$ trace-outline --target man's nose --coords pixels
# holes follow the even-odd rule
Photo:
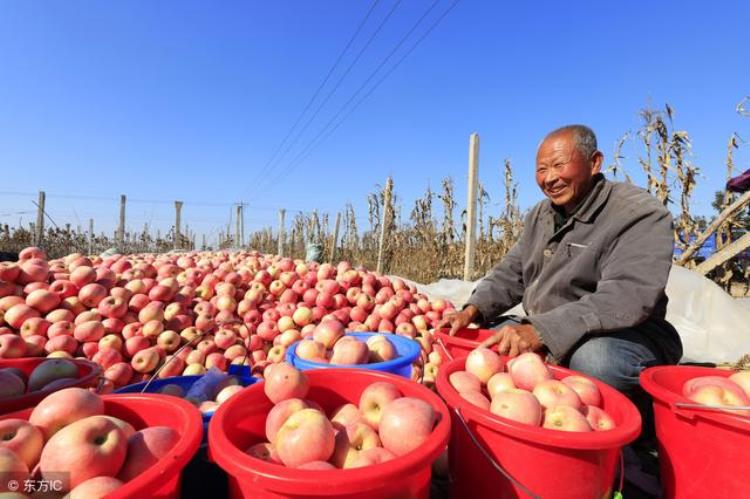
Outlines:
[[[549,186],[553,185],[557,182],[558,178],[558,176],[557,172],[553,169],[549,169],[546,173],[544,180],[545,185]]]

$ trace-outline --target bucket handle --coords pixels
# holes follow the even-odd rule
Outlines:
[[[452,355],[450,353],[440,337],[436,338],[436,342],[443,350],[446,356],[448,357],[449,361],[453,361],[454,359]]]
[[[141,390],[141,393],[146,393],[149,386],[158,376],[162,369],[167,365],[175,358],[177,357],[180,352],[197,340],[201,339],[208,334],[204,332],[196,336],[192,339],[177,349],[170,359],[163,363],[152,375],[148,380]]]
[[[539,499],[542,497],[536,494],[535,494],[527,487],[516,479],[501,466],[493,458],[475,436],[462,416],[458,408],[454,408],[454,412],[474,444],[480,451],[488,462],[501,474],[518,488],[522,490],[525,494],[534,499]]]

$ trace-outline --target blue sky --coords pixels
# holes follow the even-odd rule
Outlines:
[[[738,117],[734,107],[750,90],[750,72],[746,54],[750,9],[748,2],[505,2],[461,0],[449,14],[350,116],[300,163],[297,158],[434,1],[425,0],[380,0],[306,117],[310,116],[391,11],[391,15],[311,124],[270,172],[263,169],[371,6],[371,0],[248,2],[141,1],[109,2],[8,0],[2,3],[0,35],[0,224],[34,219],[33,192],[46,189],[48,211],[57,223],[85,224],[93,216],[99,229],[114,229],[120,193],[129,195],[128,226],[168,229],[174,216],[173,199],[184,199],[183,220],[199,233],[213,237],[228,221],[231,202],[246,201],[246,232],[276,223],[276,209],[338,211],[351,201],[366,223],[366,195],[391,174],[407,215],[415,198],[449,174],[454,178],[460,204],[465,199],[468,138],[473,131],[480,133],[480,178],[492,197],[491,213],[501,211],[501,165],[506,156],[514,162],[522,208],[528,208],[542,196],[533,182],[533,163],[537,141],[550,129],[573,121],[592,125],[609,163],[617,138],[639,125],[638,111],[648,104],[661,109],[666,101],[676,109],[675,124],[693,138],[693,159],[704,175],[694,200],[698,212],[709,214],[712,192],[723,187],[727,139],[733,131],[750,141],[750,119]],[[374,81],[394,64],[454,1],[440,0]],[[632,142],[625,148],[625,169],[638,180],[638,145]],[[750,146],[745,144],[735,156],[738,169],[750,168]]]

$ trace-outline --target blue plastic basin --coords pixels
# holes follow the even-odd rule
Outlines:
[[[397,358],[386,362],[352,365],[344,365],[306,361],[296,356],[296,348],[299,342],[292,344],[286,354],[286,361],[301,370],[333,368],[355,368],[389,372],[407,378],[411,378],[412,365],[420,355],[421,349],[419,342],[395,334],[383,333],[352,333],[345,334],[353,337],[362,342],[366,342],[369,337],[378,335],[386,337],[395,347],[398,354]]]

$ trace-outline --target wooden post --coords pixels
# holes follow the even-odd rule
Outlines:
[[[747,191],[730,205],[722,211],[706,229],[703,233],[699,235],[696,239],[682,254],[675,263],[678,265],[684,266],[702,246],[705,241],[732,215],[750,204],[750,191]]]
[[[474,266],[476,235],[476,209],[478,178],[479,138],[478,133],[472,133],[470,137],[467,204],[467,225],[465,235],[465,257],[463,278],[466,282],[472,279]]]
[[[90,217],[89,222],[88,245],[88,254],[89,256],[93,255],[94,251],[93,249],[94,241],[94,219]]]
[[[277,252],[279,256],[284,256],[285,222],[285,209],[281,209],[280,208],[278,222],[279,220],[278,233]]]
[[[119,246],[118,251],[124,251],[124,247],[125,221],[126,195],[122,194],[120,200],[120,204],[119,225],[117,235],[117,243]]]
[[[384,200],[383,217],[381,223],[382,223],[380,236],[377,263],[377,273],[382,274],[383,270],[383,264],[384,248],[388,226],[390,225],[390,211],[391,193],[393,185],[392,177],[388,177],[386,184],[384,195]]]
[[[716,268],[748,248],[750,248],[750,231],[738,239],[719,250],[697,266],[695,270],[701,274],[705,275]]]
[[[181,246],[181,210],[183,205],[183,201],[175,201],[176,218],[175,221],[175,229],[173,245],[173,249],[179,249]]]
[[[336,216],[334,227],[333,237],[330,254],[330,262],[333,263],[335,262],[337,245],[339,233],[341,214],[339,211]]]
[[[35,226],[35,233],[34,244],[37,246],[42,246],[43,242],[44,234],[44,216],[45,204],[46,196],[44,191],[39,191],[37,208],[37,218]]]
[[[236,231],[235,248],[239,249],[242,245],[242,242],[240,238],[241,234],[241,219],[242,205],[238,203],[236,213]]]
[[[240,247],[244,247],[245,243],[245,229],[244,212],[244,208],[245,204],[244,203],[240,203]]]

